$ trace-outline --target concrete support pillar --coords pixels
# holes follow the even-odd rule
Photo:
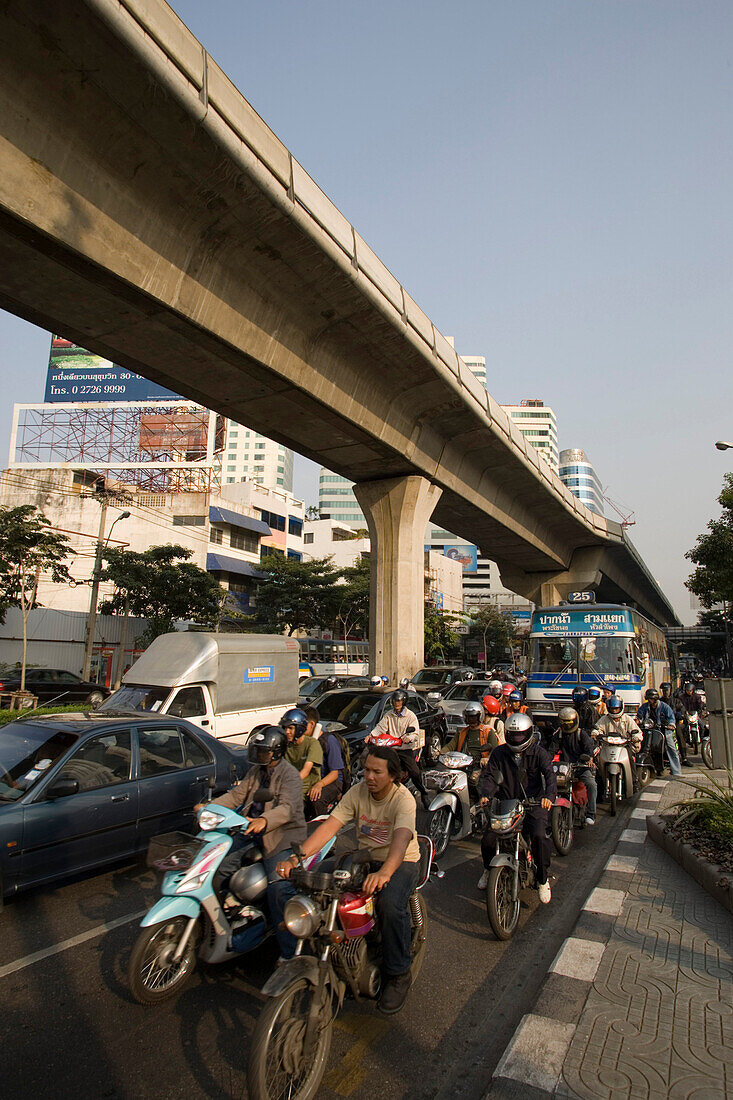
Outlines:
[[[420,475],[355,484],[354,492],[367,520],[371,544],[370,658],[371,674],[386,674],[394,684],[403,677],[412,675],[424,663],[424,551],[426,526],[442,491]]]

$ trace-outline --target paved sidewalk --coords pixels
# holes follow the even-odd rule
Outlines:
[[[591,891],[575,930],[556,957],[531,1013],[523,1018],[496,1070],[486,1099],[563,1097],[572,1100],[722,1100],[733,1097],[733,921],[728,913],[646,835],[646,816],[691,793],[683,784],[657,780],[643,792],[597,887]]]

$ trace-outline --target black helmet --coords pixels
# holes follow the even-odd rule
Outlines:
[[[571,734],[576,732],[579,728],[579,717],[577,712],[573,707],[567,706],[560,709],[558,713],[558,721],[561,731],[565,734]]]
[[[325,680],[324,687],[324,691],[329,691],[334,689],[338,687],[338,678],[335,676],[330,676]]]
[[[466,723],[470,724],[472,719],[480,723],[483,716],[484,710],[483,705],[475,700],[467,703],[463,710],[463,718]]]
[[[408,695],[406,691],[402,688],[398,688],[395,692],[392,693],[390,701],[393,705],[397,702],[402,701],[405,705],[408,699]]]
[[[523,753],[532,743],[534,739],[534,728],[531,716],[525,713],[513,713],[508,716],[505,725],[505,740],[507,745],[513,753]]]
[[[596,686],[592,686],[588,688],[587,693],[588,701],[593,704],[597,704],[602,698],[602,693],[600,687]]]
[[[294,726],[296,738],[302,736],[306,731],[308,723],[308,717],[303,709],[296,707],[288,710],[283,714],[279,722],[279,727],[283,730],[290,726]]]
[[[624,708],[624,704],[622,698],[615,694],[608,699],[606,704],[609,715],[622,715]]]
[[[648,688],[645,693],[645,700],[649,702],[654,701],[659,701],[659,692],[654,688]]]
[[[691,681],[687,681],[684,686],[684,691],[687,693],[692,694],[694,690],[694,683]]]
[[[670,682],[665,681],[660,684],[660,691],[670,693],[672,686]]]
[[[572,699],[575,706],[579,706],[588,701],[588,689],[578,686],[573,689],[572,694]]]
[[[281,727],[272,725],[253,733],[248,743],[248,760],[250,764],[264,766],[283,757],[287,748],[287,738]]]

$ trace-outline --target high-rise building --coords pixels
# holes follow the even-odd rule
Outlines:
[[[293,469],[294,455],[292,450],[230,419],[227,423],[225,450],[222,459],[222,483],[226,485],[248,480],[272,489],[279,489],[291,494],[293,487]]]
[[[486,359],[482,356],[470,356],[462,355],[461,358],[465,364],[478,380],[486,387]]]
[[[584,451],[577,449],[563,449],[559,455],[559,476],[564,485],[583,503],[590,509],[600,515],[604,514],[602,486],[592,465],[589,461]]]
[[[523,399],[519,405],[503,405],[502,407],[509,415],[528,442],[532,444],[540,455],[556,474],[559,470],[559,457],[557,423],[554,411],[539,398]]]

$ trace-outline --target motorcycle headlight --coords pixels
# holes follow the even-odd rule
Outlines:
[[[206,831],[215,829],[224,819],[224,816],[208,809],[204,809],[199,812],[198,821],[200,829]]]
[[[320,913],[316,906],[310,898],[302,895],[298,895],[288,900],[284,906],[283,917],[286,928],[297,939],[309,938],[315,932],[320,922]]]
[[[608,744],[619,745],[623,745],[626,743],[626,739],[621,737],[609,736],[605,739]]]

